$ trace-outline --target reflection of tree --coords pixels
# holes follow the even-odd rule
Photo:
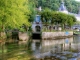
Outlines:
[[[19,52],[18,44],[16,43],[6,43],[3,47],[3,59],[5,60],[5,57],[7,59],[11,57],[12,57]],[[5,46],[7,50],[5,54],[4,52],[5,51],[4,47]]]
[[[69,43],[69,49],[71,52],[71,43]]]
[[[2,50],[1,56],[2,54],[1,60],[5,60],[5,58],[4,54],[6,53],[6,49],[4,44],[6,43],[4,42],[2,42],[1,45],[1,52]]]
[[[4,45],[2,45],[2,59],[4,60]]]
[[[80,37],[78,35],[74,37],[73,36],[73,41],[74,39],[73,43],[76,43],[80,42],[79,38],[80,40]]]
[[[7,53],[11,52],[15,50],[19,49],[19,47],[18,43],[14,42],[16,43],[7,43],[6,45],[7,49]]]
[[[61,52],[63,52],[63,44],[61,44]]]
[[[76,44],[76,48],[75,46],[77,53],[79,50],[79,46],[78,46],[80,42],[80,37],[78,35],[73,38],[73,43]]]

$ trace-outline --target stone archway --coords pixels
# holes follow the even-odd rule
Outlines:
[[[41,27],[39,26],[35,26],[36,32],[40,32],[41,31]]]

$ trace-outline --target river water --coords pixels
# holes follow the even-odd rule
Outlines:
[[[76,35],[73,37],[64,39],[52,40],[32,40],[32,42],[28,45],[31,51],[31,52],[28,51],[27,46],[27,42],[25,41],[19,41],[15,43],[4,43],[6,42],[0,43],[0,60],[8,60],[8,59],[13,57],[17,55],[23,54],[24,55],[28,55],[26,54],[27,52],[30,56],[31,53],[31,57],[32,56],[39,59],[40,58],[44,58],[45,56],[50,57],[51,56],[55,56],[56,58],[60,58],[62,60],[75,60],[73,59],[78,60],[80,60],[80,36]]]

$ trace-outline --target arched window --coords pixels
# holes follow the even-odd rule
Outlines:
[[[36,28],[35,26],[36,32],[40,32],[41,31],[41,27],[40,26],[36,26]]]

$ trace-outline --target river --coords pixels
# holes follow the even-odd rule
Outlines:
[[[23,54],[23,57],[25,54],[26,59],[27,57],[26,56],[29,55],[34,57],[38,59],[47,57],[54,56],[57,58],[60,58],[62,60],[72,60],[70,59],[74,60],[73,59],[77,60],[80,59],[80,36],[76,35],[73,37],[64,39],[52,40],[32,40],[32,41],[27,47],[27,42],[25,41],[20,41],[12,43],[5,43],[7,42],[0,43],[0,60],[10,60],[10,58],[14,58],[12,57],[18,56],[22,54]],[[29,47],[29,50],[26,48]]]

